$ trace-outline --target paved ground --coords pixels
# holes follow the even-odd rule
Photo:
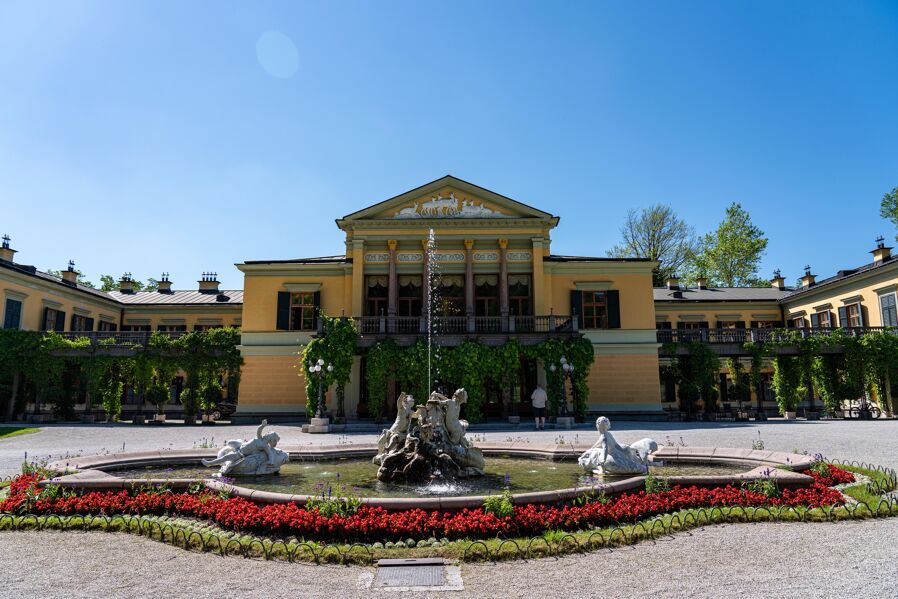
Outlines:
[[[706,528],[650,544],[559,559],[462,566],[466,596],[547,596],[802,597],[898,597],[898,519],[834,524],[781,524],[735,525]],[[6,566],[0,571],[0,597],[135,597],[155,594],[192,597],[297,596],[356,596],[368,594],[358,586],[368,569],[268,563],[190,553],[132,536],[97,533],[46,533],[0,533],[0,551]],[[760,437],[769,450],[821,451],[831,458],[856,459],[898,467],[898,421],[856,422],[774,422],[733,424],[615,422],[618,439],[625,442],[648,436],[694,446],[715,445],[746,447]],[[191,447],[214,435],[216,440],[253,435],[254,427],[193,427],[137,428],[124,425],[45,427],[40,433],[0,440],[0,476],[14,474],[26,451],[32,456],[90,453],[126,450]],[[285,445],[374,441],[374,435],[305,436],[295,427],[276,425]],[[594,432],[513,431],[481,433],[491,440],[513,439],[551,441],[561,434],[569,441],[591,442]]]

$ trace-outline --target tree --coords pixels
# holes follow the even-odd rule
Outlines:
[[[698,277],[706,277],[712,286],[734,287],[753,286],[767,286],[768,282],[758,277],[760,263],[768,243],[763,231],[752,223],[750,215],[735,201],[727,209],[723,220],[715,231],[702,236],[698,249],[690,259],[687,279],[693,280]]]
[[[100,280],[101,283],[100,290],[105,292],[114,291],[118,290],[119,286],[115,278],[110,275],[101,275]]]
[[[627,258],[646,258],[660,263],[654,274],[654,286],[663,286],[668,277],[676,275],[684,266],[696,247],[696,237],[693,228],[684,221],[678,218],[669,205],[657,204],[639,211],[632,209],[628,212],[627,218],[620,230],[623,239],[622,243],[611,248],[607,253],[608,257]]]
[[[898,229],[898,187],[896,187],[884,195],[881,201],[880,212],[881,217],[893,223]],[[898,240],[898,235],[896,235],[896,240]]]
[[[136,279],[132,280],[132,287],[135,292],[142,291],[154,291],[158,289],[158,280],[149,277],[146,284]],[[110,275],[101,275],[100,279],[101,283],[100,290],[106,292],[119,290],[119,283],[117,279]]]

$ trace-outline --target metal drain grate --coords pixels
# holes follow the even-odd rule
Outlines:
[[[443,587],[447,586],[446,568],[443,559],[391,559],[379,561],[376,575],[370,588],[378,588]]]

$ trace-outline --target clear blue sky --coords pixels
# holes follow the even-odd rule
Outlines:
[[[202,270],[217,270],[228,289],[243,286],[234,262],[335,254],[345,249],[333,219],[449,173],[562,216],[552,248],[555,253],[602,255],[615,241],[627,208],[666,202],[703,233],[715,226],[729,201],[740,201],[771,239],[761,275],[779,266],[792,282],[807,262],[819,276],[868,261],[875,235],[896,233],[877,213],[882,194],[898,184],[898,2],[346,2],[4,2],[0,10],[0,232],[11,234],[20,262],[61,269],[70,257],[89,278],[129,271],[141,279],[169,270],[176,288],[192,288]]]

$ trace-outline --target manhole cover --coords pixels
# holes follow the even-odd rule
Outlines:
[[[413,590],[459,590],[463,588],[457,566],[447,566],[442,559],[389,559],[379,561],[376,574],[370,584],[370,588],[383,588]]]

